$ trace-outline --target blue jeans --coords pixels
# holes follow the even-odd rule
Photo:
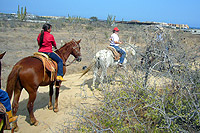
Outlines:
[[[56,62],[58,65],[58,69],[57,76],[63,76],[63,61],[58,55],[53,52],[52,53],[44,52],[42,52],[48,55],[49,57],[55,61],[56,61]]]
[[[119,62],[120,63],[122,64],[124,61],[125,55],[126,57],[126,52],[123,50],[118,46],[110,45],[111,46],[115,48],[117,52],[118,52],[122,55]]]

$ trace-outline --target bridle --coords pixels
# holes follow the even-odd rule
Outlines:
[[[77,43],[74,39],[73,41],[75,44],[76,45],[71,48],[77,52],[75,53],[81,54],[80,51],[77,50],[77,48],[80,48],[79,44],[77,44]],[[65,65],[67,64],[63,64],[63,66],[69,66],[70,65],[78,59],[80,57],[76,57],[75,59],[74,57],[74,60],[70,62],[68,60],[69,64]],[[64,59],[63,55],[62,54],[59,50],[59,49],[56,50],[60,53],[59,57],[61,55],[63,58]],[[62,58],[61,57],[61,59],[62,59]]]
[[[79,53],[77,54],[81,55],[80,51],[77,50],[77,48],[80,48],[80,45],[78,44],[77,43],[74,39],[73,41],[76,45],[73,47],[72,47],[74,51],[75,49],[76,53]]]

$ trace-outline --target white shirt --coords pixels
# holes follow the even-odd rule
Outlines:
[[[115,41],[119,42],[119,36],[115,33],[113,33],[110,38],[111,42],[110,40],[110,45],[120,46],[118,45],[120,44],[115,44]]]

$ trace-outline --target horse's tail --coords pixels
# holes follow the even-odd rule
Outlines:
[[[93,58],[92,62],[82,74],[80,77],[80,78],[86,74],[86,73],[92,69],[90,68],[94,68],[93,67],[96,63],[96,58]]]
[[[18,76],[19,78],[19,73],[22,67],[22,66],[17,65],[15,66],[14,66],[11,72],[8,77],[7,81],[6,92],[7,92],[10,99],[11,100],[13,92],[16,86],[18,80],[19,80]]]

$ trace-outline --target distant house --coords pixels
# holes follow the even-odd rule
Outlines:
[[[137,20],[136,20],[132,20],[129,22],[141,22]]]
[[[200,35],[200,29],[192,29],[191,32],[192,34],[196,34]]]
[[[189,29],[189,26],[186,24],[172,24],[170,23],[168,24],[170,28],[177,29]]]
[[[26,17],[28,19],[36,19],[38,17],[35,15],[31,14],[27,14]]]

